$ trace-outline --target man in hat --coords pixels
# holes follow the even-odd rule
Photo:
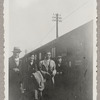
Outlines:
[[[47,52],[46,56],[44,60],[40,61],[40,70],[42,74],[43,75],[46,82],[45,83],[45,88],[44,92],[45,90],[44,95],[47,95],[49,99],[50,99],[53,93],[54,79],[54,77],[56,73],[56,66],[55,62],[51,59],[51,52]]]
[[[19,55],[21,51],[18,47],[14,47],[14,48],[13,52],[12,50],[13,54],[9,59],[9,100],[19,100],[21,93],[20,87],[22,86],[21,81],[21,74],[20,69],[22,65],[22,61],[19,59]]]

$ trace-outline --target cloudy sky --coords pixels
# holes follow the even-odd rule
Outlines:
[[[11,56],[14,45],[20,47],[22,51],[21,55],[22,57],[25,53],[25,48],[29,52],[42,45],[56,38],[56,31],[55,22],[52,21],[53,14],[58,13],[60,14],[62,18],[62,22],[59,22],[59,36],[60,36],[88,22],[93,19],[93,1],[95,0],[9,0],[9,56]]]

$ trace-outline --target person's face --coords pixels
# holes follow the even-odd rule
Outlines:
[[[47,54],[47,58],[50,59],[51,58],[51,54]]]
[[[33,60],[34,60],[34,55],[31,55],[30,59]]]
[[[59,58],[58,61],[60,64],[62,62],[62,58]]]
[[[19,58],[19,54],[21,53],[18,52],[14,52],[13,55],[15,58]]]

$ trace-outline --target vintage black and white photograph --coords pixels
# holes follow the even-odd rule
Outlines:
[[[5,69],[7,68],[7,87],[7,97],[8,98],[4,100],[96,100],[96,63],[96,55],[95,57],[96,51],[96,23],[96,0],[8,0],[9,5],[8,10],[9,24],[8,22],[9,27],[8,32],[6,38],[8,37],[7,41],[9,46],[7,46],[8,53],[7,60],[8,58],[8,63]]]

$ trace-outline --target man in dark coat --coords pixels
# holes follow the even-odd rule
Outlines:
[[[62,56],[58,56],[56,63],[56,72],[57,70],[55,77],[55,86],[58,88],[62,87],[63,83],[64,77],[65,68],[63,67],[65,67],[63,61],[62,60]]]
[[[14,47],[13,54],[9,59],[9,100],[19,100],[21,95],[21,85],[22,87],[21,80],[22,82],[20,67],[21,69],[22,63],[23,62],[19,59],[19,55],[21,51],[18,47]]]
[[[43,79],[42,74],[38,71],[37,64],[34,59],[34,55],[32,55],[34,54],[30,55],[29,59],[27,62],[26,61],[24,65],[25,65],[23,68],[22,73],[23,71],[23,86],[26,91],[26,95],[27,93],[30,100],[32,100],[30,99],[39,100],[40,97],[41,99],[42,95],[42,91],[44,88]]]

